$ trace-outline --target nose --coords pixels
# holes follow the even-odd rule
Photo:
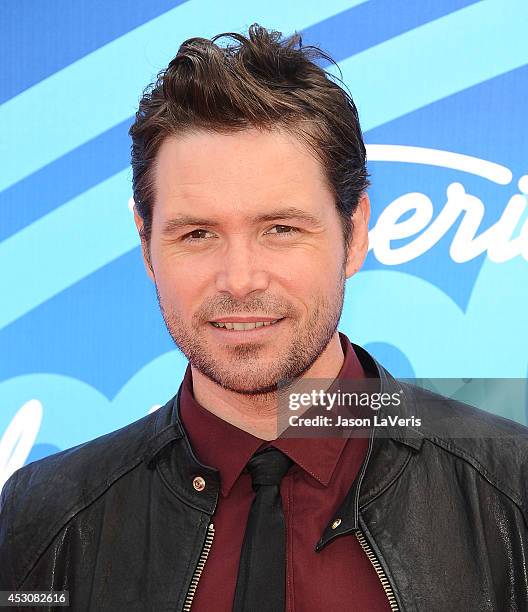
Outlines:
[[[262,257],[258,253],[258,246],[252,244],[247,236],[238,236],[232,239],[223,252],[218,263],[219,267],[216,276],[216,287],[218,291],[227,292],[238,299],[242,299],[254,291],[265,291],[269,284],[269,274],[264,268]]]

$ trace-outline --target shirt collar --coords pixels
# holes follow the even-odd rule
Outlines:
[[[223,420],[207,410],[194,399],[191,367],[188,365],[183,379],[180,400],[180,418],[195,454],[201,463],[219,469],[221,480],[221,493],[224,497],[228,495],[232,487],[252,455],[262,446],[268,445],[267,442]],[[353,438],[320,437],[322,438],[280,438],[269,443],[287,455],[308,474],[324,486],[328,486],[343,450],[348,441],[353,443]],[[344,354],[344,362],[336,378],[363,378],[365,373],[347,336],[339,332],[340,341]]]

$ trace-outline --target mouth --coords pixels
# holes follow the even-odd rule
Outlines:
[[[209,321],[210,325],[217,329],[236,332],[247,332],[274,326],[284,319],[284,317],[273,320],[240,322],[225,322]]]
[[[223,345],[236,345],[248,342],[268,343],[275,340],[281,329],[285,325],[286,317],[258,321],[258,317],[246,317],[254,320],[244,321],[242,317],[237,317],[239,321],[209,321],[209,327],[214,338]]]

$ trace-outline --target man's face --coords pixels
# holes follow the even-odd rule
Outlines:
[[[166,139],[159,150],[155,172],[155,194],[150,251],[151,269],[146,268],[156,285],[159,304],[169,333],[194,368],[223,387],[242,394],[270,393],[279,381],[300,376],[313,364],[335,334],[343,304],[345,280],[359,268],[366,252],[366,240],[365,205],[363,201],[361,223],[355,224],[354,237],[347,262],[341,224],[330,189],[325,182],[321,165],[308,151],[302,142],[284,132],[249,129],[229,136],[200,131]],[[232,329],[238,322],[251,322],[250,329]],[[141,220],[135,212],[136,225],[141,228]],[[255,326],[255,322],[272,324]]]

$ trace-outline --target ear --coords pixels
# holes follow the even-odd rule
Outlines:
[[[370,201],[367,193],[363,193],[360,197],[357,207],[352,217],[352,234],[347,254],[346,273],[346,278],[353,276],[362,266],[368,252],[368,226],[370,215]]]
[[[155,279],[151,263],[149,247],[148,246],[146,239],[143,234],[143,220],[139,214],[135,206],[133,207],[134,217],[134,221],[136,225],[137,230],[141,240],[142,252],[143,260],[146,271],[151,280],[155,283]]]

